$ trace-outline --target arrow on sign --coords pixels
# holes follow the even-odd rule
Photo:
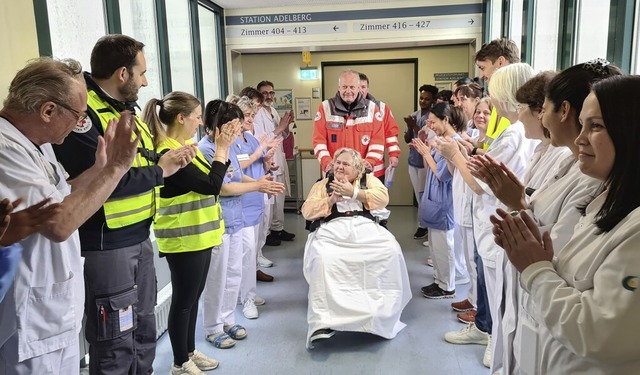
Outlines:
[[[340,28],[338,27],[335,25],[334,24],[333,30],[336,31]]]
[[[471,20],[467,22],[471,25],[475,22],[474,21],[473,19],[469,19]]]

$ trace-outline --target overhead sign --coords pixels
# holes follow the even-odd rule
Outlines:
[[[269,24],[297,23],[347,21],[371,19],[392,19],[397,18],[447,16],[469,14],[482,14],[482,3],[475,3],[473,4],[466,4],[401,8],[383,9],[367,9],[343,11],[333,11],[306,13],[302,12],[292,13],[258,14],[248,15],[226,16],[225,19],[226,26],[264,25]]]
[[[228,27],[226,30],[226,37],[231,38],[260,37],[273,36],[295,36],[308,35],[345,33],[347,30],[347,23],[332,23],[330,24],[304,25],[281,25],[273,26],[251,27],[244,27],[240,28],[234,27]]]
[[[475,17],[467,17],[443,18],[436,19],[424,18],[419,18],[399,20],[380,22],[357,22],[352,24],[353,30],[355,32],[378,32],[382,31],[386,32],[395,31],[420,30],[450,28],[457,28],[472,27],[477,22]]]

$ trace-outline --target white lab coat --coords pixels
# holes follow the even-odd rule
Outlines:
[[[535,149],[534,153],[529,161],[524,175],[522,180],[525,186],[538,190],[555,182],[559,167],[569,158],[574,159],[570,149],[567,147],[557,147],[550,144],[544,144],[540,143]]]
[[[254,134],[256,138],[265,133],[269,137],[273,137],[275,128],[279,125],[280,117],[276,110],[272,107],[270,107],[270,111],[262,107],[261,106],[258,110],[254,119]],[[285,183],[286,191],[286,195],[290,195],[290,184],[289,171],[282,143],[278,146],[272,160],[280,167],[272,173],[276,176],[282,176],[282,182]]]
[[[39,234],[34,234],[20,242],[23,247],[22,260],[19,265],[13,285],[0,305],[0,345],[6,345],[10,337],[17,335],[19,362],[77,344],[84,310],[84,293],[83,268],[78,233],[74,232],[66,241],[56,243]],[[24,204],[16,208],[19,210],[39,202],[48,197],[54,202],[61,202],[71,191],[70,185],[66,182],[64,169],[57,161],[50,144],[41,145],[42,153],[21,133],[5,119],[0,118],[0,164],[2,168],[0,175],[0,196],[12,201],[20,197],[26,198]]]
[[[500,352],[496,351],[493,358],[494,364],[492,371],[504,374],[519,373],[513,359],[514,343],[518,312],[517,287],[517,272],[502,252],[502,272],[497,272],[496,279],[496,294],[499,298],[504,296],[504,300],[500,300],[499,304],[502,308],[498,313],[502,316],[501,323],[501,328],[495,335],[495,341],[502,341],[496,347],[504,349]],[[567,172],[567,161],[572,162],[576,160],[568,147],[555,147],[549,144],[541,144],[537,146],[524,174],[523,185],[536,190],[548,188]],[[498,357],[501,353],[502,357]]]
[[[606,197],[606,191],[596,198],[586,209],[586,215],[579,220],[572,238],[557,254],[553,262],[538,262],[526,268],[521,276],[521,284],[532,300],[534,308],[528,312],[540,325],[538,331],[533,333],[531,339],[538,342],[539,356],[537,374],[636,374],[640,368],[640,345],[638,345],[637,314],[640,309],[640,300],[637,289],[640,265],[640,209],[636,208],[609,232],[600,234],[594,220]]]
[[[494,366],[499,370],[502,366],[501,362],[502,356],[501,324],[502,282],[503,278],[502,274],[504,259],[504,252],[494,241],[490,219],[490,215],[495,214],[496,207],[507,209],[493,194],[488,186],[478,179],[478,184],[484,189],[484,195],[474,195],[473,204],[473,229],[477,250],[483,261],[486,287],[493,325],[492,330],[492,372]],[[504,163],[518,178],[522,179],[527,165],[533,154],[536,147],[540,141],[527,139],[524,135],[524,125],[519,121],[512,124],[499,135],[492,143],[486,153],[498,161]]]
[[[503,163],[519,178],[523,177],[527,164],[533,154],[535,148],[540,142],[526,139],[524,135],[524,125],[520,122],[516,122],[503,131],[492,143],[486,153],[498,161]],[[480,180],[476,180],[485,192],[481,195],[474,195],[473,206],[473,218],[474,234],[479,255],[481,256],[485,265],[495,268],[497,257],[503,251],[494,242],[492,231],[492,225],[489,220],[490,215],[495,214],[495,210],[499,207],[506,209],[493,194],[490,188]]]
[[[576,224],[581,216],[579,207],[584,207],[601,191],[602,185],[600,181],[585,175],[579,170],[579,162],[572,156],[562,161],[552,181],[556,182],[539,189],[532,195],[530,205],[527,213],[533,217],[540,227],[541,233],[549,230],[557,254],[571,238]],[[527,293],[516,282],[515,294],[506,300],[512,302],[517,313],[517,319],[508,324],[516,329],[511,336],[505,335],[505,339],[511,337],[513,350],[512,365],[504,369],[511,369],[513,373],[530,374],[535,374],[539,373],[535,365],[538,361],[535,335],[538,329],[538,322],[526,312],[535,308]],[[509,345],[505,340],[506,354],[510,354]],[[514,273],[513,277],[517,280],[520,274]],[[504,374],[510,373],[505,370]],[[505,320],[510,319],[505,316]]]

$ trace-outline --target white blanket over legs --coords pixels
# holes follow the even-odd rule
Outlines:
[[[309,234],[305,248],[304,261],[304,275],[309,285],[307,348],[311,348],[310,337],[316,330],[328,328],[339,331],[367,332],[389,339],[395,337],[406,325],[400,321],[400,315],[412,296],[405,262],[400,246],[392,234],[384,228],[367,218],[361,217],[341,217],[322,224],[316,231]]]

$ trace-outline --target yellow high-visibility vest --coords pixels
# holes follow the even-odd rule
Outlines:
[[[201,250],[220,245],[225,228],[222,216],[222,210],[217,196],[202,194],[190,191],[184,194],[168,198],[159,197],[159,208],[153,227],[159,250],[164,253],[175,253]],[[196,157],[192,159],[192,163],[205,174],[209,174],[211,167],[200,150],[196,148],[197,152]],[[168,138],[159,144],[157,148],[158,152],[168,149],[176,149],[183,146],[173,139]]]
[[[487,129],[485,141],[483,143],[483,149],[487,150],[493,141],[510,125],[510,121],[505,117],[499,117],[494,106],[491,113]]]
[[[145,220],[153,217],[155,213],[155,188],[150,190],[133,196],[129,196],[113,198],[108,199],[103,206],[105,214],[107,228],[116,229],[128,226]],[[88,95],[88,106],[96,113],[100,120],[103,131],[105,131],[110,120],[120,118],[120,113],[108,103],[101,98],[94,90],[89,90]],[[136,115],[134,118],[141,135],[138,146],[139,150],[144,149],[153,152],[153,138],[146,124]],[[132,163],[132,167],[144,167],[154,165],[156,163],[151,161],[138,152]]]

